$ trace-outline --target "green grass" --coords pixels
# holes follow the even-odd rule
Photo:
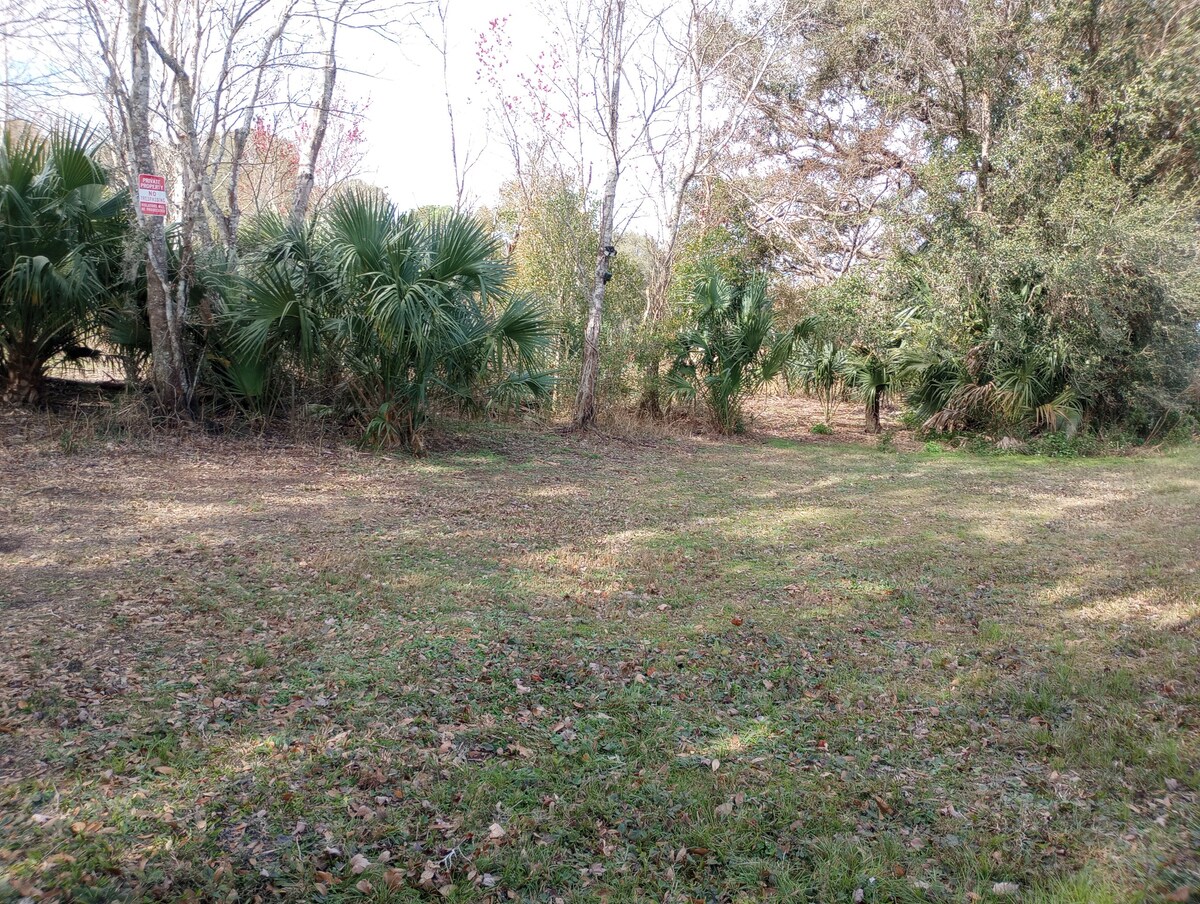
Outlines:
[[[207,900],[691,902],[1013,901],[1059,904],[1178,899],[1180,889],[1199,889],[1200,649],[1195,638],[1200,602],[1200,454],[1054,461],[957,453],[884,455],[865,447],[577,440],[479,424],[424,460],[217,447],[137,452],[25,450],[5,464],[0,499],[19,547],[0,557],[3,699],[0,703],[0,900]]]

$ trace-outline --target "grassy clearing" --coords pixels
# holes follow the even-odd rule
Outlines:
[[[581,441],[477,425],[423,461],[312,452],[187,447],[62,453],[10,445],[0,472],[0,618],[7,644],[0,672],[0,899],[646,902],[1015,900],[1046,903],[1181,899],[1200,885],[1198,620],[1200,609],[1200,454],[1061,462],[801,444]]]

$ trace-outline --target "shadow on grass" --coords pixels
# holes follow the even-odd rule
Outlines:
[[[921,900],[1015,879],[1047,889],[1092,861],[1118,863],[1132,803],[1145,811],[1131,827],[1146,849],[1135,882],[1169,883],[1186,869],[1192,829],[1144,803],[1170,779],[1184,796],[1195,791],[1195,578],[1178,556],[1198,547],[1192,458],[1034,466],[1022,461],[705,445],[596,452],[577,443],[446,452],[425,461],[321,458],[84,461],[54,478],[31,470],[6,495],[23,545],[0,560],[0,578],[25,608],[3,607],[3,625],[17,654],[0,668],[10,698],[28,705],[7,711],[3,830],[27,856],[10,874],[62,888],[102,887],[170,897],[187,889],[310,896],[363,896],[348,862],[356,851],[371,860],[372,895],[383,895],[381,852],[404,871],[401,901],[453,883],[452,900],[478,900],[495,887],[533,896],[569,891],[581,900],[661,898],[673,890],[725,901],[740,895],[842,900],[869,886],[880,900]],[[46,859],[66,848],[76,860],[45,871]]]

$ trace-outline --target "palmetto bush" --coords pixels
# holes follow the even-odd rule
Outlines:
[[[689,326],[678,335],[675,344],[675,358],[667,377],[667,385],[673,400],[691,402],[702,399],[707,408],[715,428],[725,434],[738,432],[743,428],[742,409],[747,397],[780,373],[791,352],[793,343],[810,325],[804,324],[787,333],[778,331],[764,276],[753,277],[743,286],[735,285],[713,266],[707,266],[697,281],[692,297]]]
[[[99,142],[85,127],[67,126],[42,137],[31,130],[19,136],[7,131],[0,142],[0,367],[6,399],[23,405],[40,399],[45,369],[57,356],[84,352],[82,345],[94,332],[111,287],[119,284],[121,253],[127,225],[125,194],[110,191],[106,172],[95,158]]]
[[[927,430],[990,429],[1023,433],[1062,429],[1073,430],[1081,420],[1084,405],[1072,384],[1071,354],[1065,342],[1029,315],[1021,313],[1001,330],[985,318],[977,320],[975,342],[964,354],[943,344],[936,333],[918,322],[913,333],[897,354],[897,371],[908,387],[908,402]]]
[[[553,385],[553,374],[539,367],[551,335],[550,324],[534,300],[508,292],[509,268],[498,258],[498,241],[473,218],[450,212],[428,219],[398,212],[388,201],[372,196],[349,195],[338,200],[320,220],[301,225],[275,218],[259,220],[243,236],[246,276],[226,301],[221,357],[215,368],[228,392],[245,404],[265,404],[288,383],[325,405],[349,410],[369,443],[419,447],[420,431],[436,398],[473,408],[508,407],[547,398]]]
[[[892,347],[876,348],[863,346],[853,348],[845,354],[842,367],[843,379],[847,388],[864,404],[864,431],[875,435],[881,431],[880,415],[882,403],[896,393],[900,376],[899,349]]]
[[[808,395],[817,399],[824,413],[824,423],[828,425],[836,408],[846,393],[846,351],[836,341],[811,339],[800,344],[787,364],[786,376],[790,386],[799,388]]]

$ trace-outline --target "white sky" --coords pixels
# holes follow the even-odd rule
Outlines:
[[[344,65],[359,71],[344,74],[343,85],[350,98],[369,99],[363,127],[367,152],[363,179],[380,185],[400,207],[453,202],[455,189],[440,55],[424,36],[410,28],[400,48],[373,36],[356,32],[344,43]],[[468,195],[480,204],[494,201],[502,181],[512,174],[512,162],[502,140],[488,141],[487,116],[490,86],[477,80],[476,41],[492,19],[508,17],[506,32],[512,40],[512,64],[519,67],[544,47],[543,26],[531,3],[512,0],[503,6],[491,0],[450,0],[447,24],[449,39],[449,77],[457,131],[460,162],[466,153],[483,154],[467,178]]]

